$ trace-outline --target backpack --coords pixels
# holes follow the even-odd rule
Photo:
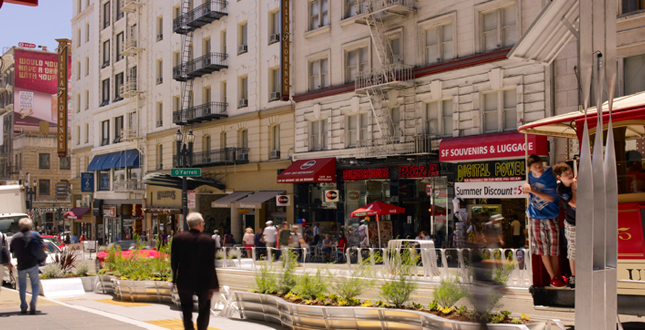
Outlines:
[[[28,248],[29,244],[33,242],[31,249],[31,253],[38,262],[39,266],[44,266],[46,262],[47,256],[43,249],[42,241],[38,239],[37,234],[30,230],[29,235],[25,235],[24,239],[25,241],[25,249]]]

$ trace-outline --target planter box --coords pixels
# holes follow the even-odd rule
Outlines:
[[[83,277],[78,277],[80,278],[85,292],[93,292],[96,285],[97,280],[97,276],[87,276]]]
[[[172,296],[171,292],[172,286],[172,282],[152,281],[139,281],[121,280],[114,278],[112,280],[114,287],[114,291],[118,299],[136,302],[152,302],[167,303],[172,302]]]
[[[39,280],[40,289],[39,291],[39,295],[51,298],[55,298],[73,296],[86,294],[85,292],[81,278],[63,278],[59,279],[49,279]],[[31,293],[32,291],[31,282],[28,278],[26,292]]]
[[[112,281],[116,278],[115,277],[111,275],[96,275],[96,279],[94,283],[94,291],[96,292],[107,293],[114,293],[114,285]]]
[[[239,264],[238,259],[216,259],[215,262],[216,269],[217,268],[234,267],[238,267]]]
[[[403,330],[418,330],[431,329],[454,330],[480,330],[480,324],[449,320],[429,313],[409,310],[368,307],[336,307],[303,305],[291,303],[274,296],[254,293],[240,292],[235,292],[234,296],[239,308],[241,317],[245,319],[251,319],[280,324],[285,328],[291,329],[308,330],[325,329],[332,330],[336,329]],[[503,324],[488,324],[488,330],[546,330],[547,320],[539,320],[525,325]]]

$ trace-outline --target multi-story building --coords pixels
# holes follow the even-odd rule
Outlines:
[[[228,3],[222,0],[207,0],[193,6],[190,1],[172,0],[157,1],[137,0],[75,0],[76,15],[72,24],[73,35],[81,42],[74,42],[73,65],[88,68],[78,79],[72,79],[77,94],[75,98],[83,106],[72,114],[73,173],[78,179],[82,172],[93,172],[96,186],[93,200],[99,228],[106,230],[101,234],[109,239],[127,237],[134,232],[150,234],[179,229],[181,209],[181,180],[170,176],[170,169],[178,166],[176,135],[179,128],[185,142],[191,131],[194,138],[192,166],[202,168],[202,178],[189,181],[189,190],[196,190],[195,210],[204,213],[208,229],[220,228],[240,239],[243,227],[259,228],[268,219],[285,220],[292,217],[294,207],[277,207],[275,195],[292,194],[292,188],[277,184],[275,175],[290,164],[289,156],[293,154],[293,104],[280,100],[279,1],[246,0]],[[244,197],[250,198],[250,203],[237,204]],[[227,197],[227,202],[212,203],[221,197]]]
[[[58,232],[63,230],[63,215],[71,209],[69,198],[56,199],[56,185],[66,183],[69,179],[70,157],[59,158],[57,153],[56,116],[52,111],[55,107],[57,54],[44,51],[12,47],[2,55],[3,65],[0,75],[0,119],[2,130],[0,134],[0,180],[4,183],[27,184],[35,191],[35,195],[30,196],[29,210],[37,224],[45,230]]]
[[[341,1],[315,0],[294,2],[294,83],[296,107],[296,159],[338,158],[336,183],[321,182],[297,183],[296,188],[297,217],[318,221],[333,219],[330,230],[345,230],[352,243],[357,243],[356,230],[359,218],[350,218],[350,212],[373,201],[384,201],[404,207],[406,214],[383,217],[380,226],[383,239],[411,236],[424,229],[435,234],[439,245],[457,219],[455,212],[475,217],[481,214],[503,213],[507,219],[524,217],[524,201],[515,187],[524,175],[524,136],[514,133],[520,124],[553,115],[552,71],[540,65],[508,60],[505,56],[541,10],[542,1],[508,0],[482,1],[345,0]],[[530,151],[547,156],[547,139],[537,138],[529,143]],[[329,191],[340,193],[340,202],[331,203],[325,194]],[[470,190],[473,180],[492,189]]]

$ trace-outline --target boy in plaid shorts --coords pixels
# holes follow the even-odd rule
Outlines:
[[[536,155],[530,155],[527,160],[527,166],[529,170],[528,182],[523,185],[524,193],[530,194],[530,199],[528,209],[528,214],[531,220],[530,224],[531,232],[531,249],[534,254],[540,255],[543,263],[551,279],[550,286],[557,288],[564,288],[566,284],[560,272],[558,259],[559,251],[559,224],[558,217],[560,212],[556,179],[551,168],[545,169],[542,163],[542,159]]]
[[[560,182],[557,188],[557,193],[561,201],[565,206],[565,237],[567,241],[567,257],[569,261],[572,275],[569,279],[569,286],[574,289],[575,285],[575,235],[576,213],[577,187],[577,177],[574,177],[572,168],[568,164],[563,162],[555,165],[553,168],[553,173]]]

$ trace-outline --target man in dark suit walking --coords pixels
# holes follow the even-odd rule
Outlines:
[[[204,229],[204,221],[201,213],[193,212],[187,215],[186,222],[190,230],[174,236],[171,249],[171,264],[173,275],[173,282],[177,287],[183,313],[184,329],[189,330],[195,330],[192,320],[193,302],[193,295],[197,295],[199,303],[199,312],[197,320],[197,326],[199,330],[207,330],[209,323],[211,299],[214,294],[219,291],[219,285],[215,269],[215,243],[211,236],[202,233]]]

